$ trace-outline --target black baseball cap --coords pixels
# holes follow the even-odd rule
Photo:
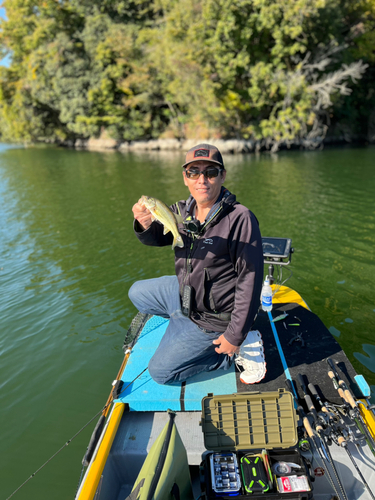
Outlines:
[[[216,165],[218,165],[225,169],[221,153],[219,151],[215,146],[207,144],[200,144],[195,146],[188,151],[186,155],[185,164],[181,168],[186,168],[190,164],[199,161],[207,161]]]

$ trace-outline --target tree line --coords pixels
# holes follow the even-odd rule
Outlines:
[[[299,144],[305,147],[315,147],[321,144],[328,131],[337,129],[358,137],[375,136],[375,98],[373,84],[375,73],[375,0],[4,0],[7,18],[0,23],[0,46],[2,55],[11,54],[11,66],[0,68],[0,133],[3,140],[24,141],[64,142],[100,136],[112,137],[120,142],[158,138],[223,138],[252,139],[265,148],[275,150],[281,145]]]

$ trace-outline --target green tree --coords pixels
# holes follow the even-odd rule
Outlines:
[[[120,141],[159,137],[196,138],[218,137],[255,139],[258,146],[277,150],[281,144],[299,144],[309,147],[319,145],[335,116],[362,118],[362,112],[370,116],[375,104],[363,89],[369,90],[369,80],[358,83],[366,72],[371,75],[374,67],[374,0],[200,0],[132,0],[4,0],[8,21],[1,21],[0,46],[12,54],[12,66],[0,69],[0,131],[7,139],[54,141],[97,136],[104,132]],[[348,99],[352,86],[356,90]]]

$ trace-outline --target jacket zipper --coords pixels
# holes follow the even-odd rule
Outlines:
[[[198,234],[196,237],[193,233],[192,236],[192,241],[190,245],[189,252],[189,254],[186,261],[186,265],[184,281],[184,285],[185,285],[189,274],[191,273],[192,267],[191,265],[192,261],[192,253],[194,245],[196,240],[200,239]],[[222,204],[217,210],[210,218],[202,227],[201,230],[205,229],[210,222],[219,214],[223,207],[222,208]]]

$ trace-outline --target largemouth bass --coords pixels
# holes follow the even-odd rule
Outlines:
[[[172,250],[176,246],[183,248],[184,244],[182,238],[179,232],[178,232],[176,216],[165,204],[158,199],[146,196],[142,196],[139,203],[143,205],[151,212],[152,216],[152,220],[156,220],[160,222],[164,227],[163,234],[172,233],[173,237]]]

